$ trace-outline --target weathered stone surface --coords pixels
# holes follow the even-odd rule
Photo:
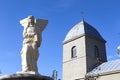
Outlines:
[[[33,72],[38,73],[37,61],[39,56],[39,53],[38,48],[40,47],[42,39],[42,32],[46,26],[48,22],[47,20],[36,19],[32,16],[28,16],[28,17],[20,21],[20,24],[24,27],[23,34],[23,38],[24,38],[23,42],[23,46],[21,51],[22,65],[22,72]]]
[[[37,74],[24,74],[20,73],[22,74],[14,74],[2,76],[0,76],[0,80],[53,80],[53,79],[47,76],[45,76]]]

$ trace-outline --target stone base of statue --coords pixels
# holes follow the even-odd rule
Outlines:
[[[15,74],[8,75],[2,76],[0,76],[0,80],[53,80],[51,77],[45,76],[38,74],[24,73],[19,73]]]

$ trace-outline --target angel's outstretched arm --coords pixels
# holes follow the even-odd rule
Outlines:
[[[29,22],[28,23],[28,18],[26,18],[22,20],[21,19],[20,23],[24,28],[23,33],[23,37],[26,37],[26,33]]]

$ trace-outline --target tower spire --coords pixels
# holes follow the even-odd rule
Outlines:
[[[81,13],[82,21],[84,21],[84,12],[82,11]]]

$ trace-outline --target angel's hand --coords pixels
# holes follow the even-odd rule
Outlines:
[[[35,33],[30,33],[29,32],[28,37],[34,37]]]

